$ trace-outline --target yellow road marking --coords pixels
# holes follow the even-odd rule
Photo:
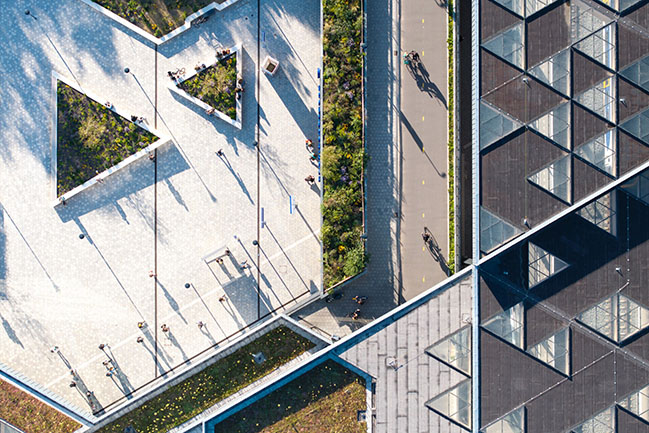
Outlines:
[[[422,117],[422,121],[424,121],[425,117],[423,115]]]
[[[424,23],[424,19],[422,17],[422,25]]]
[[[426,184],[425,183],[425,180],[422,180],[422,185]]]
[[[425,214],[423,212],[422,214],[422,218],[425,218]]]
[[[422,246],[422,251],[425,251],[425,246]]]
[[[425,282],[425,277],[426,276],[422,277],[422,282],[426,283]]]

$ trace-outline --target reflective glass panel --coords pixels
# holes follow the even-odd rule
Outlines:
[[[456,386],[430,400],[426,404],[429,408],[443,415],[468,428],[471,428],[471,380],[467,379]]]
[[[612,407],[608,408],[574,428],[570,430],[570,433],[615,433],[615,409],[613,405]]]
[[[523,349],[523,343],[524,309],[522,302],[492,317],[483,323],[483,327],[501,338],[522,349]]]
[[[521,230],[510,224],[504,221],[481,206],[480,211],[480,221],[481,233],[480,242],[481,250],[486,253],[499,246],[521,233]]]
[[[649,91],[649,55],[638,60],[620,71],[620,75],[628,79],[637,85],[648,91]]]
[[[571,148],[570,147],[570,104],[566,102],[553,109],[530,123],[529,126],[558,144],[567,149]]]
[[[616,176],[616,135],[614,130],[610,130],[579,146],[575,151],[575,154],[602,170],[606,172],[612,176]]]
[[[571,7],[571,32],[573,43],[593,33],[612,21],[613,20],[600,12],[595,10],[593,7],[579,0],[574,0],[570,3]]]
[[[448,336],[426,349],[426,352],[452,366],[469,375],[471,372],[471,328],[467,326]]]
[[[525,433],[525,412],[524,407],[521,407],[511,412],[482,431],[482,433]]]
[[[522,126],[522,123],[507,115],[484,101],[481,101],[480,110],[480,149],[483,149]]]
[[[614,192],[613,192],[601,197],[595,201],[590,203],[579,210],[577,214],[588,221],[600,228],[615,236],[616,234],[616,220],[615,199]]]
[[[645,387],[635,392],[627,397],[619,403],[622,407],[628,410],[646,421],[649,421],[649,386],[645,386]]]
[[[623,189],[638,199],[649,205],[649,170],[648,170],[641,173],[633,178],[628,182],[622,186]]]
[[[570,96],[570,50],[565,50],[556,54],[535,66],[529,70],[529,74],[549,85],[566,96]]]
[[[569,203],[571,199],[570,170],[570,156],[566,155],[528,177],[528,180],[565,201]]]
[[[612,122],[615,122],[616,108],[616,104],[615,79],[609,77],[598,83],[575,97],[575,100],[587,108]]]
[[[519,23],[500,33],[494,36],[484,43],[483,42],[483,47],[497,55],[524,70],[524,27],[523,23]]]
[[[528,288],[531,288],[536,285],[564,269],[569,265],[562,260],[551,254],[542,248],[528,241]]]
[[[567,375],[569,374],[569,360],[570,356],[569,341],[569,328],[564,328],[553,335],[535,345],[528,349],[528,353],[543,362],[549,365]]]
[[[588,56],[611,69],[615,69],[615,61],[616,57],[615,48],[615,24],[612,23],[589,36],[575,45],[576,48]]]
[[[648,144],[649,144],[649,108],[635,115],[619,125],[622,129],[626,131]]]
[[[617,295],[613,295],[612,297],[607,298],[578,315],[577,319],[594,330],[612,340],[617,341],[617,337],[616,324],[617,326],[616,303]]]

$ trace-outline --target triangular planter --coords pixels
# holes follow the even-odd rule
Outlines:
[[[225,113],[220,111],[198,98],[189,94],[189,93],[179,87],[180,84],[193,78],[201,73],[218,64],[220,59],[215,58],[208,62],[196,62],[207,66],[197,70],[187,68],[185,74],[171,81],[168,86],[171,91],[191,102],[206,112],[210,109],[215,111],[211,114],[239,129],[242,129],[242,98],[236,100],[236,118],[233,119]],[[242,77],[242,68],[241,43],[230,48],[230,56],[235,56],[236,60],[236,65],[237,77]]]
[[[128,123],[134,123],[129,120],[128,116],[124,111],[113,105],[109,108],[104,105],[107,98],[100,98],[93,94],[80,88],[76,81],[70,79],[54,71],[52,73],[52,96],[53,104],[51,149],[52,147],[51,172],[51,197],[53,206],[62,205],[71,198],[94,185],[102,182],[105,178],[127,166],[137,160],[148,155],[156,149],[172,141],[171,139],[162,134],[158,131],[148,126],[143,122],[138,122],[136,126],[156,136],[159,138],[147,146],[138,150],[111,167],[100,172],[86,181],[59,195],[58,190],[58,98],[57,90],[59,81],[87,97],[97,104],[101,105],[103,110],[109,110],[123,118]]]

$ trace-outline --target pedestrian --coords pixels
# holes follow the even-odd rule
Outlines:
[[[161,326],[162,332],[166,333],[169,332],[169,327],[165,324],[164,324]]]
[[[250,267],[247,263],[247,259],[240,263],[240,266],[243,271],[244,270]]]
[[[222,303],[226,301],[227,299],[226,295],[225,294],[223,295],[219,298],[219,302],[223,302]]]
[[[364,304],[366,302],[367,298],[367,296],[357,296],[359,295],[355,296],[351,299],[360,305]]]
[[[149,158],[151,161],[155,161],[155,154],[154,152],[150,152],[149,154]]]
[[[315,179],[313,175],[310,175],[306,177],[305,180],[309,185],[313,185],[315,183]]]
[[[210,108],[206,110],[205,109],[206,114],[211,116],[212,115],[214,114],[216,110],[214,108]]]
[[[55,353],[59,351],[59,350],[58,346],[54,346],[50,349],[51,353]]]
[[[201,329],[206,325],[201,321],[200,320],[197,324],[198,328]]]
[[[228,256],[232,255],[231,254],[231,251],[228,249],[225,250],[225,255]]]
[[[222,258],[220,257],[216,259],[217,264],[222,265],[224,264],[224,262]]]
[[[67,203],[65,197],[64,198],[63,196],[59,198],[60,203],[64,206],[66,206]]]
[[[312,140],[308,139],[306,139],[306,144],[307,148],[313,148],[313,145]]]
[[[103,104],[109,109],[112,109],[112,105],[111,102],[108,101]]]
[[[217,152],[217,154],[219,157],[223,157],[224,155],[223,151],[221,150],[223,149],[219,149]]]
[[[428,243],[430,239],[430,234],[426,232],[425,231],[422,235],[422,237],[425,243]]]
[[[132,122],[136,122],[138,120],[138,116],[132,115],[131,114],[130,118]]]
[[[144,327],[145,322],[143,321],[141,321],[136,324],[138,324],[138,328],[140,328],[140,329]]]
[[[410,57],[416,62],[420,61],[419,60],[419,54],[415,51],[414,50],[410,52]]]
[[[102,344],[99,344],[98,348],[103,351],[106,345],[104,343],[100,343]]]
[[[352,319],[355,320],[357,320],[359,318],[360,314],[360,309],[356,309],[353,313],[352,315]]]
[[[143,343],[144,340],[143,337],[140,336],[136,339],[137,343]]]
[[[403,60],[404,64],[409,65],[410,63],[410,54],[404,52],[403,55]]]
[[[76,383],[74,382],[70,382],[69,387],[73,388],[76,387]]]

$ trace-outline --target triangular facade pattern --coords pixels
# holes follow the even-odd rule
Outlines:
[[[648,385],[631,394],[618,403],[619,405],[643,420],[649,422],[649,385]]]
[[[566,102],[530,122],[529,127],[530,127],[566,149],[570,149],[571,136],[570,125],[570,103]]]
[[[575,151],[576,155],[603,171],[614,177],[616,176],[616,135],[614,130],[610,130],[596,137],[578,147]]]
[[[618,343],[622,342],[632,336],[649,326],[649,309],[645,307],[628,297],[620,293],[616,293],[588,309],[577,316],[578,320],[602,335]]]
[[[509,413],[502,418],[481,431],[481,433],[526,433],[525,424],[525,407],[521,407]]]
[[[617,235],[616,218],[615,194],[614,191],[603,196],[580,209],[577,214],[586,220],[605,231],[615,236]]]
[[[616,39],[616,31],[615,23],[612,23],[589,36],[576,44],[575,43],[575,48],[601,64],[611,69],[615,69],[616,65],[616,47],[615,43]]]
[[[483,322],[483,327],[504,340],[522,349],[524,348],[524,307],[522,302],[521,302]]]
[[[569,433],[616,433],[615,412],[615,407],[608,408],[570,430]]]
[[[487,41],[483,43],[483,47],[496,55],[522,69],[524,68],[525,64],[524,35],[525,28],[523,23],[519,23],[509,28],[494,36]]]
[[[467,326],[457,331],[434,344],[425,351],[432,356],[470,376],[471,374],[471,328]]]
[[[615,79],[610,77],[600,82],[576,96],[574,99],[582,105],[597,114],[611,122],[615,122],[616,116],[616,104]]]
[[[438,413],[469,429],[471,428],[471,380],[467,379],[454,387],[433,398],[426,403],[426,406]]]
[[[566,96],[570,96],[570,50],[566,49],[556,54],[544,61],[533,67],[529,70],[529,74],[533,76]]]
[[[542,282],[568,267],[567,263],[540,247],[528,241],[528,288],[532,288]]]
[[[568,203],[571,201],[571,179],[570,156],[567,155],[557,160],[545,167],[529,176],[528,180],[535,184],[546,191],[554,195]]]
[[[487,253],[523,232],[516,227],[504,221],[481,206],[480,211],[480,217],[481,235],[480,239],[481,245],[481,250],[486,253]]]
[[[524,125],[514,118],[509,116],[482,100],[480,107],[480,149],[482,150],[508,134]]]

